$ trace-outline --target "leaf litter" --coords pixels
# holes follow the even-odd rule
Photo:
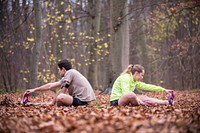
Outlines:
[[[133,107],[126,106],[122,107],[113,107],[109,105],[109,95],[96,93],[97,100],[92,102],[87,106],[83,106],[75,107],[71,106],[67,107],[63,106],[62,107],[48,106],[31,106],[33,105],[25,106],[21,106],[20,101],[23,94],[15,93],[0,94],[0,133],[9,132],[33,132],[31,133],[40,132],[72,132],[74,133],[79,132],[83,133],[94,132],[96,133],[101,132],[108,132],[112,133],[117,132],[140,132],[155,133],[166,132],[185,133],[189,132],[194,133],[198,133],[200,130],[200,90],[185,90],[183,91],[175,91],[176,97],[174,106],[164,105],[139,106]],[[30,99],[31,102],[47,102],[53,99],[54,93],[50,91],[45,93],[40,93],[35,97],[31,96]],[[149,96],[159,98],[164,98],[164,94],[155,92],[147,92],[146,94]]]

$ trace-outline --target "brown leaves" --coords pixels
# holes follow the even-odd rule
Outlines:
[[[158,132],[198,132],[200,129],[200,91],[175,91],[176,95],[176,100],[174,106],[161,105],[145,106],[127,107],[129,106],[121,107],[111,107],[109,104],[109,95],[100,95],[96,94],[98,100],[91,102],[89,106],[71,107],[62,107],[28,106],[23,106],[19,105],[21,94],[7,94],[1,95],[0,102],[2,103],[0,106],[1,111],[0,114],[0,132],[84,132],[147,132],[151,133]],[[34,102],[46,102],[52,99],[52,96],[55,94],[48,92],[50,93],[41,93],[35,97],[30,97],[30,100]],[[164,96],[159,93],[154,93],[150,92],[146,95],[161,98]],[[14,104],[16,106],[6,106]]]

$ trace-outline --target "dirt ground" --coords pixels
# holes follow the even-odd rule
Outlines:
[[[109,133],[115,133],[119,132],[124,133],[134,132],[139,133],[182,133],[200,133],[200,90],[185,90],[183,91],[175,91],[176,98],[174,106],[166,105],[150,105],[131,107],[127,106],[123,107],[111,107],[109,104],[109,95],[103,94],[99,94],[97,90],[96,93],[97,100],[92,102],[87,106],[76,107],[70,106],[71,107],[39,106],[24,106],[20,105],[22,94],[17,93],[1,94],[0,97],[0,132],[3,133],[11,132],[14,133],[22,132],[26,132],[32,133],[37,132],[69,132],[90,133],[88,132],[97,133]],[[29,98],[31,102],[47,102],[52,100],[54,93],[52,92],[42,92],[35,96],[30,96]],[[155,92],[147,92],[146,95],[157,98],[161,99],[165,99],[166,94]]]

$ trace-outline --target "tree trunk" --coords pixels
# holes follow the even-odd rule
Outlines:
[[[111,60],[112,74],[114,78],[113,77],[111,85],[113,82],[119,75],[122,71],[124,69],[128,66],[129,62],[129,39],[128,14],[128,7],[127,0],[112,0],[110,1],[111,9],[111,32],[111,37],[110,54]]]
[[[66,29],[65,31],[66,26],[65,19],[67,18],[63,17],[59,23],[58,21],[58,35],[59,43],[58,43],[61,47],[62,54],[61,57],[62,59],[66,59],[67,57],[67,44],[65,44],[66,39],[67,41],[66,33]],[[65,4],[61,5],[59,0],[58,2],[57,0],[58,4],[58,9],[60,12],[59,16],[60,14],[61,16],[61,14],[65,16]],[[68,52],[70,52],[69,50]]]
[[[101,0],[88,0],[89,10],[90,19],[89,20],[89,27],[90,36],[93,37],[94,37],[94,39],[98,39],[98,35],[97,33],[99,32],[100,28],[101,9]],[[99,86],[98,81],[98,76],[97,63],[98,65],[97,58],[97,46],[98,42],[95,43],[94,40],[92,40],[89,50],[91,54],[90,55],[90,60],[91,64],[89,64],[88,73],[88,79],[91,84],[93,87],[97,87]]]
[[[42,42],[41,33],[42,32],[41,27],[41,10],[39,0],[34,0],[33,3],[34,3],[35,17],[35,44],[33,50],[31,63],[30,78],[30,87],[32,88],[37,86],[37,82],[38,78],[37,76],[38,72],[38,67],[40,52],[41,47],[42,43],[40,42]]]
[[[140,50],[140,61],[139,61],[141,65],[143,65],[145,68],[145,75],[148,75],[149,75],[149,62],[148,55],[147,44],[145,30],[146,30],[145,23],[145,11],[143,8],[141,11],[140,9],[138,13],[139,17],[137,18],[138,22],[137,20],[138,24],[137,22],[138,27],[142,27],[139,30],[137,41],[137,44]],[[139,1],[139,3],[138,7],[146,7],[147,3],[146,0],[145,3],[143,3],[144,1]],[[144,78],[145,81],[147,81],[148,77],[146,76]]]
[[[122,52],[121,62],[122,66],[122,70],[126,68],[127,68],[127,67],[129,64],[129,47],[130,49],[129,42],[129,27],[128,12],[128,1],[126,1],[124,5],[123,14],[123,20],[124,18],[122,25],[121,30],[122,28],[122,50],[121,48]]]

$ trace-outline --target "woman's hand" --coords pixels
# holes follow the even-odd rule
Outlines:
[[[137,98],[138,105],[145,105],[145,104],[141,99],[137,97],[136,100]]]
[[[174,91],[173,90],[165,89],[163,90],[168,94],[172,94]]]

